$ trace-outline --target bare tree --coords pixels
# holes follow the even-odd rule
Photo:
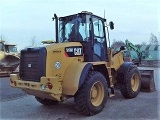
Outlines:
[[[147,45],[147,42],[142,42],[141,45]]]
[[[37,45],[36,36],[33,36],[30,41],[28,46],[26,46],[26,48],[31,47],[36,47]]]
[[[0,37],[0,41],[5,41],[7,44],[7,38],[3,35],[1,33]]]
[[[111,47],[111,48],[116,50],[116,49],[121,47],[119,46],[125,46],[125,43],[123,41],[119,40],[118,41],[114,39],[112,44]]]
[[[31,39],[31,47],[33,47],[37,46],[36,37],[37,36],[33,36]]]
[[[148,44],[153,45],[158,45],[158,40],[156,36],[152,33],[151,32],[150,39],[150,43]]]

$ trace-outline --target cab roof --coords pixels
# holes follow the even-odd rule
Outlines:
[[[102,20],[102,21],[106,21],[106,19],[99,16],[95,15],[91,12],[85,11],[81,11],[83,12],[75,14],[64,16],[65,17],[60,17],[60,20],[62,18],[63,19],[64,18],[73,16],[82,14],[83,15],[90,15],[98,18]]]

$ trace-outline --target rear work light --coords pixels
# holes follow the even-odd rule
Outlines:
[[[53,86],[49,81],[47,85],[50,90],[51,88],[52,90]]]
[[[12,85],[13,83],[13,81],[11,77],[10,76],[10,81]]]
[[[14,80],[14,85],[17,86],[16,80],[15,82]]]
[[[47,88],[52,89],[53,87],[53,85],[49,82],[45,85],[41,85],[41,89],[44,90]]]

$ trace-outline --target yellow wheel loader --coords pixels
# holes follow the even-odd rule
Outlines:
[[[4,40],[3,42],[1,39],[0,44],[0,73],[3,72],[11,72],[15,70],[16,70],[16,69],[19,65],[19,55],[17,51],[16,45],[12,44],[6,44]]]
[[[135,98],[138,94],[140,90],[141,82],[141,78],[140,73],[137,67],[131,62],[124,62],[123,57],[123,53],[124,47],[122,46],[118,52],[114,53],[110,47],[107,47],[109,37],[108,26],[110,29],[114,29],[114,23],[110,22],[106,25],[106,19],[93,14],[89,12],[83,12],[75,14],[69,16],[59,17],[55,14],[53,19],[55,22],[56,30],[56,39],[55,43],[47,45],[43,47],[27,48],[21,51],[20,62],[20,69],[19,74],[10,74],[10,84],[12,87],[21,88],[25,92],[31,95],[34,95],[38,102],[42,103],[44,105],[54,105],[69,98],[74,97],[75,102],[77,111],[85,115],[90,116],[98,113],[102,111],[106,103],[108,97],[111,97],[115,95],[115,85],[118,85],[122,94],[126,98]]]

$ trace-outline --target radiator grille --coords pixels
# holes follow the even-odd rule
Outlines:
[[[43,46],[42,48],[29,48],[21,51],[20,64],[20,77],[22,80],[29,81],[39,82],[40,81],[40,77],[45,76],[45,71],[46,55],[46,50]]]

